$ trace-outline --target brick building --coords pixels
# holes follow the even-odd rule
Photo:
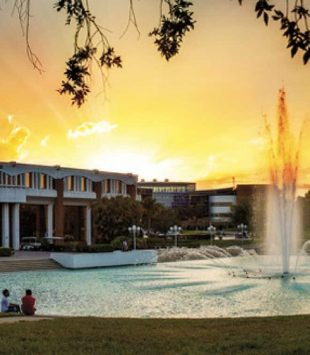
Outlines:
[[[92,203],[104,197],[125,196],[136,198],[137,192],[137,176],[132,174],[124,174],[94,170],[88,170],[68,168],[57,166],[48,166],[0,162],[0,237],[1,245],[19,250],[21,237],[34,236],[41,238],[45,235],[63,237],[67,234],[72,235],[74,239],[84,241],[88,244],[92,244],[92,228],[91,207]]]

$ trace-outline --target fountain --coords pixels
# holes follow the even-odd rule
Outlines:
[[[208,245],[197,250],[183,248],[161,251],[159,255],[159,261],[168,261],[225,258],[235,256],[241,256],[234,274],[242,277],[263,278],[277,277],[288,278],[292,270],[291,264],[295,264],[294,273],[297,269],[299,259],[305,256],[305,247],[299,250],[298,241],[300,240],[301,222],[296,199],[296,192],[299,163],[300,144],[301,138],[295,138],[290,127],[286,105],[286,95],[284,89],[279,90],[278,115],[276,125],[276,134],[274,134],[270,124],[265,119],[266,136],[268,140],[267,148],[269,163],[270,182],[266,192],[265,221],[260,220],[260,224],[265,224],[265,235],[266,255],[259,256],[253,251],[248,252],[236,247],[236,250],[224,250],[220,248],[215,249]]]
[[[267,203],[266,234],[267,253],[276,256],[280,256],[283,275],[288,275],[290,271],[290,261],[293,255],[297,254],[300,225],[300,218],[297,210],[296,195],[296,191],[299,163],[299,142],[294,137],[290,128],[286,106],[286,98],[284,89],[279,90],[278,118],[277,123],[277,133],[274,140],[270,125],[266,121],[266,129],[269,142],[270,175],[271,183],[268,193]]]

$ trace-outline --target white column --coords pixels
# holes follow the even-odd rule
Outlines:
[[[13,205],[12,217],[13,229],[12,227],[13,245],[13,249],[15,250],[19,250],[20,248],[20,204],[17,204],[17,203]]]
[[[47,205],[47,233],[48,237],[52,237],[53,235],[53,204],[51,203]]]
[[[87,245],[91,245],[91,233],[92,235],[91,226],[91,209],[88,205],[86,208],[86,240]]]
[[[5,247],[9,247],[9,235],[10,231],[9,214],[9,204],[5,203],[2,206],[2,246]]]

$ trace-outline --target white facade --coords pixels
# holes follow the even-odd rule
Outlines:
[[[209,198],[209,210],[210,220],[213,222],[229,222],[231,219],[231,213],[232,215],[231,206],[232,206],[236,204],[236,195],[211,195]]]
[[[58,166],[46,166],[25,164],[21,164],[14,162],[0,162],[0,192],[1,226],[1,242],[2,246],[10,246],[17,250],[20,244],[20,210],[21,206],[28,205],[45,206],[45,229],[44,234],[50,236],[55,235],[54,229],[62,230],[59,221],[61,217],[60,209],[66,206],[78,206],[84,208],[85,228],[85,241],[90,245],[92,241],[91,228],[91,204],[95,201],[103,197],[128,196],[135,198],[135,194],[137,181],[137,176],[132,174],[125,174],[92,170],[65,168]]]
[[[103,253],[52,253],[51,258],[66,268],[72,269],[76,269],[89,268],[100,267],[121,266],[130,265],[151,264],[157,262],[157,252],[154,250],[133,250],[126,252],[118,251]]]

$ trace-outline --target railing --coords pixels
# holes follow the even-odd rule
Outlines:
[[[0,184],[0,188],[22,188],[26,189],[27,188],[26,185],[20,185],[4,184]]]

